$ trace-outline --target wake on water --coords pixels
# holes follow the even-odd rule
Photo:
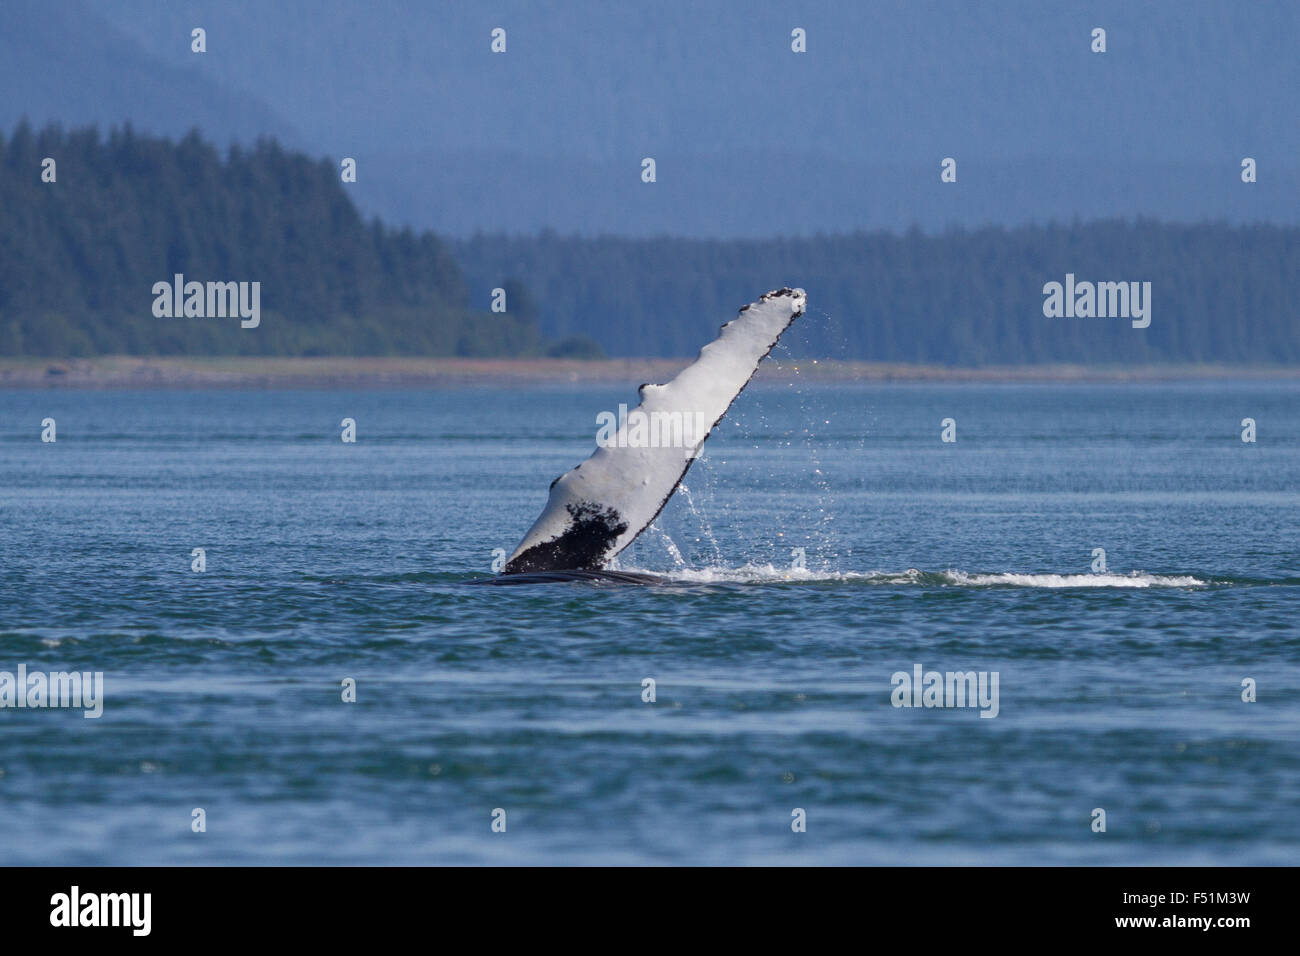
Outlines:
[[[1135,571],[1126,574],[1108,573],[1082,574],[1026,573],[970,573],[958,570],[927,572],[911,569],[901,572],[845,572],[779,567],[769,564],[747,564],[738,568],[710,567],[696,569],[678,568],[666,573],[640,569],[622,568],[614,573],[652,576],[668,583],[703,584],[829,583],[852,582],[875,585],[985,588],[994,587],[1046,588],[1187,588],[1208,586],[1215,582],[1188,575],[1161,575]]]
[[[472,583],[522,584],[581,582],[593,584],[705,585],[796,584],[842,583],[881,586],[915,586],[971,588],[1044,588],[1049,589],[1094,588],[1135,589],[1146,588],[1194,588],[1210,586],[1217,582],[1188,575],[1161,575],[1142,572],[1077,574],[1031,573],[970,573],[958,570],[927,572],[912,568],[902,572],[841,572],[750,563],[737,568],[715,566],[700,568],[679,567],[667,572],[638,568],[613,567],[598,571],[557,571],[501,576]]]

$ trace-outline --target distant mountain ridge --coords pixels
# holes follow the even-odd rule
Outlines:
[[[6,93],[0,100],[0,130],[11,131],[24,117],[39,128],[53,121],[69,128],[92,125],[106,128],[131,122],[139,131],[178,138],[194,128],[202,129],[206,138],[224,146],[235,140],[250,146],[260,136],[273,136],[286,145],[301,145],[300,135],[288,119],[254,94],[233,87],[222,80],[192,69],[185,61],[171,62],[153,53],[107,19],[108,14],[126,11],[76,0],[7,0],[0,4],[0,86]],[[175,40],[186,50],[190,49],[188,29]]]
[[[297,2],[148,0],[95,5],[78,0],[7,0],[0,8],[0,130],[28,115],[35,125],[133,122],[137,129],[178,137],[195,125],[219,145],[268,135],[315,155],[356,157],[360,174],[349,195],[365,213],[447,235],[536,232],[724,238],[980,225],[1117,217],[1300,224],[1300,124],[1295,123],[1294,92],[1300,88],[1300,6],[1289,0],[1065,3],[1041,0],[770,4],[728,0],[708,4],[671,0],[645,5],[504,0],[493,4]],[[1242,184],[1238,166],[1245,155],[1259,160],[1258,183]],[[957,159],[957,183],[940,184],[940,160]],[[208,53],[190,52],[190,30],[207,30]],[[807,53],[793,53],[790,35],[796,25],[807,31]],[[1107,53],[1090,52],[1091,30],[1107,29]],[[507,29],[507,52],[490,52],[490,31]],[[644,157],[658,161],[656,183],[640,181]]]

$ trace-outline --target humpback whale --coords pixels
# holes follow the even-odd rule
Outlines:
[[[553,481],[545,508],[505,562],[500,582],[596,578],[602,575],[618,576],[601,570],[653,522],[681,482],[712,428],[718,424],[787,328],[805,311],[806,297],[803,289],[784,288],[767,293],[739,310],[737,317],[721,327],[719,336],[700,350],[697,359],[666,384],[643,384],[637,392],[641,403],[623,422],[613,440],[604,441],[587,460]],[[646,430],[631,425],[635,416],[637,426],[647,421],[677,423],[677,429]],[[681,422],[709,422],[708,430],[682,429]],[[677,440],[659,440],[666,434]]]

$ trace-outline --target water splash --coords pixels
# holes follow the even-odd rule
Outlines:
[[[691,516],[697,522],[700,534],[712,551],[712,561],[720,565],[723,559],[721,549],[714,533],[710,522],[707,517],[697,505],[686,483],[682,482],[678,487],[678,493],[684,497]]]
[[[654,521],[646,530],[642,536],[643,540],[659,542],[667,553],[675,568],[681,571],[687,569],[688,563],[670,534],[661,527],[658,521]],[[617,558],[610,565],[611,569],[624,570]]]

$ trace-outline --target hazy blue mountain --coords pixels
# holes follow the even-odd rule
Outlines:
[[[268,132],[323,156],[358,158],[359,181],[349,189],[363,211],[451,234],[555,230],[632,235],[761,236],[888,228],[1144,215],[1168,219],[1300,222],[1300,132],[1295,106],[1300,86],[1300,6],[1290,0],[1066,3],[1030,2],[755,3],[742,0],[632,4],[505,2],[384,3],[136,0],[87,7],[81,2],[6,0],[0,36],[1,123],[27,112],[34,122],[134,119],[141,128],[166,132],[198,124],[211,139]],[[1238,165],[1245,155],[1259,161],[1259,183],[1241,184]],[[208,31],[208,53],[191,54],[188,34],[197,25]],[[940,159],[958,159],[958,183],[939,183]],[[808,53],[790,51],[792,28],[806,28]],[[490,31],[507,29],[507,53],[490,52]],[[1107,53],[1090,52],[1090,31],[1107,29]],[[642,183],[640,162],[656,158],[658,182]]]
[[[38,128],[55,121],[69,128],[93,124],[104,128],[129,122],[139,130],[177,137],[198,126],[207,139],[223,144],[236,140],[248,143],[265,134],[285,143],[299,142],[295,126],[253,93],[196,69],[184,60],[172,61],[156,55],[103,17],[113,9],[76,0],[5,0],[0,4],[0,129],[10,132],[24,115]],[[188,31],[174,39],[179,49],[189,51]]]

